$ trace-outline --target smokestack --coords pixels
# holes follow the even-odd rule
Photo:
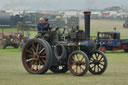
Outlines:
[[[85,24],[85,39],[88,40],[90,39],[90,18],[91,12],[84,12],[84,16]]]

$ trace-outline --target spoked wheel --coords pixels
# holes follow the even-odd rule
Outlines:
[[[107,59],[103,52],[99,51],[96,51],[91,55],[90,60],[90,64],[89,71],[93,74],[100,74],[104,73],[107,67]]]
[[[72,53],[69,57],[68,62],[68,66],[71,73],[76,76],[82,76],[83,75],[88,71],[89,67],[89,61],[87,56],[84,52],[80,51],[76,51]]]
[[[68,70],[68,66],[66,65],[60,65],[58,66],[51,66],[50,69],[52,72],[57,73],[66,73]]]
[[[46,41],[39,39],[33,39],[31,40],[27,43],[26,44],[23,49],[22,56],[22,62],[26,70],[30,73],[37,74],[41,74],[46,72],[49,68],[51,64],[52,60],[51,52],[49,51],[51,51],[48,45],[47,43],[46,45]]]

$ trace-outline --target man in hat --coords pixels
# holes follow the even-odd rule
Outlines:
[[[51,29],[50,26],[49,21],[48,23],[48,18],[45,18],[45,29],[43,30],[47,31]]]

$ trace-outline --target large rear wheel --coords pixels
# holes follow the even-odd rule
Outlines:
[[[51,51],[48,45],[48,43],[46,43],[46,41],[39,39],[33,39],[29,41],[28,41],[24,47],[23,49],[22,56],[22,61],[23,65],[28,72],[34,74],[42,74],[46,72],[47,72],[51,65],[52,60],[51,56],[52,58],[51,54],[52,55],[50,51]]]

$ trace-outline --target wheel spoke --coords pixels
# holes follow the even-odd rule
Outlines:
[[[41,44],[37,44],[36,54],[37,52],[38,54],[39,46]]]
[[[44,65],[45,65],[46,61],[43,59],[41,60]]]
[[[94,72],[96,69],[96,65],[94,65]]]
[[[76,74],[78,71],[78,66],[76,64]]]
[[[81,62],[81,65],[86,65],[86,62]]]
[[[33,65],[34,61],[33,59],[31,62],[31,65]]]
[[[44,48],[38,53],[41,54],[44,50],[45,52],[45,48]]]
[[[104,66],[104,64],[100,63],[100,65]]]
[[[33,55],[28,55],[29,59],[31,57],[32,58],[35,56]]]
[[[101,71],[103,69],[98,65],[98,67]]]
[[[36,53],[34,49],[35,48],[31,48],[34,54]]]
[[[29,62],[35,59],[33,58],[29,58],[31,59],[27,59],[26,62]]]
[[[104,58],[102,57],[98,60],[100,61]]]
[[[44,63],[39,59],[40,64],[42,64],[43,66]]]
[[[92,55],[91,59],[95,60],[95,59]]]
[[[83,72],[84,70],[80,65],[80,70],[81,68]]]
[[[95,53],[96,59],[98,59],[99,55],[99,53]],[[97,56],[97,54],[98,54],[98,55]]]
[[[34,54],[34,53],[29,50],[27,50],[27,53]]]
[[[34,44],[35,43],[32,43],[32,47],[36,50],[36,48]]]
[[[38,60],[36,63],[36,70],[38,70]]]
[[[73,58],[72,56],[72,61],[75,62],[74,56]]]
[[[93,60],[91,63],[90,61],[90,64],[94,64]]]
[[[103,60],[99,62],[104,62],[104,60]]]
[[[84,58],[84,56],[80,61],[82,62]]]
[[[41,58],[46,58],[48,56],[38,56]]]
[[[79,62],[79,57],[76,53],[76,56]]]
[[[90,68],[92,69],[96,66],[94,65],[91,67]]]
[[[36,64],[36,61],[34,61],[33,66],[34,67],[32,68],[33,70]]]

